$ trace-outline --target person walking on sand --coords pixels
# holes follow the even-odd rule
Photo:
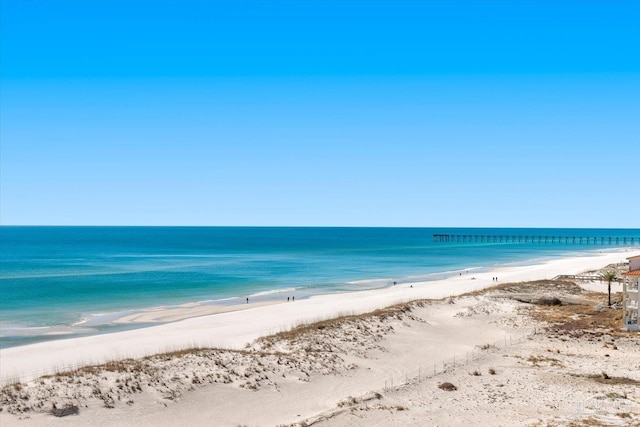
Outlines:
[[[246,301],[247,305],[249,303],[249,299],[247,296]]]

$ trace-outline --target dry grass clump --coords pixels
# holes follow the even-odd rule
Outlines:
[[[603,422],[592,416],[580,419],[568,422],[558,422],[553,420],[547,421],[539,421],[531,425],[531,427],[604,427],[611,426],[611,424]]]
[[[50,412],[53,416],[58,417],[63,417],[71,415],[79,415],[79,409],[77,405],[67,404],[60,408],[56,407],[55,403],[54,403]]]
[[[605,373],[607,372],[603,372],[599,375],[593,375],[588,377],[597,382],[610,385],[614,384],[623,385],[629,385],[640,386],[640,381],[631,378],[625,377],[612,377]]]
[[[342,354],[352,356],[366,357],[367,352],[374,349],[381,349],[380,341],[388,334],[394,332],[394,326],[409,321],[424,322],[424,320],[412,313],[414,308],[428,303],[423,300],[405,303],[363,314],[342,316],[338,318],[300,325],[290,330],[256,340],[251,346],[252,351],[259,350],[267,352],[271,352],[294,348],[303,350],[305,354]]]
[[[547,324],[547,330],[551,337],[556,338],[578,338],[585,337],[590,338],[599,337],[606,334],[613,336],[619,336],[625,334],[620,329],[622,312],[618,310],[604,309],[597,308],[595,301],[593,305],[558,305],[538,306],[530,312],[534,319]]]
[[[582,419],[569,422],[566,426],[569,427],[585,427],[589,426],[598,427],[604,427],[611,426],[611,424],[607,422],[600,421],[600,420],[592,416]]]
[[[457,389],[457,387],[451,383],[450,382],[446,382],[438,385],[438,388],[445,391],[456,391]]]
[[[404,303],[362,314],[352,315],[346,315],[335,318],[309,323],[302,324],[292,329],[275,334],[265,338],[271,341],[288,340],[293,340],[297,339],[301,336],[305,336],[310,334],[314,334],[320,331],[342,328],[347,324],[358,324],[363,321],[375,320],[382,321],[390,319],[403,320],[408,316],[414,318],[410,314],[414,306],[423,306],[426,302],[421,300],[408,303]],[[420,320],[416,318],[413,320]]]
[[[536,304],[544,306],[561,306],[562,302],[559,298],[555,297],[542,297],[535,301]]]
[[[489,368],[488,373],[491,375],[496,375],[496,370],[493,368]]]
[[[533,365],[533,366],[538,367],[542,365],[540,364],[548,364],[551,366],[564,367],[564,364],[559,360],[554,358],[543,356],[536,356],[532,355],[525,359]]]
[[[481,350],[487,350],[495,347],[495,345],[491,344],[481,344],[483,345],[478,345],[475,347]]]
[[[353,406],[357,404],[358,403],[358,399],[352,396],[348,396],[347,398],[339,402],[338,402],[337,406],[343,408],[341,407]]]
[[[380,393],[376,392],[370,392],[365,394],[358,397],[349,396],[345,399],[338,402],[337,406],[341,408],[349,407],[353,407],[359,404],[371,401],[378,400],[382,399],[383,397]]]
[[[483,375],[477,370],[475,370],[471,372],[470,371],[470,375],[475,376],[479,376]]]
[[[540,355],[537,356],[533,355],[528,356],[526,359],[522,356],[518,355],[513,355],[514,358],[524,360],[532,364],[533,367],[540,367],[544,364],[551,366],[563,367],[565,366],[560,360],[553,358]]]
[[[581,374],[570,374],[571,376],[583,378],[587,378],[599,383],[609,385],[625,385],[640,386],[640,381],[632,378],[626,377],[615,377],[610,375],[603,371],[598,374],[591,374],[587,375]]]
[[[512,283],[506,283],[497,285],[484,289],[463,294],[461,297],[472,296],[477,296],[495,293],[499,291],[501,293],[538,293],[543,294],[551,292],[555,293],[560,292],[564,294],[578,295],[583,293],[582,288],[572,281],[564,280],[541,280],[537,281]]]

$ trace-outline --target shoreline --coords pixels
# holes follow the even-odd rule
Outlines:
[[[412,269],[400,271],[396,276],[389,272],[381,276],[364,273],[354,278],[338,276],[330,278],[328,282],[308,282],[303,279],[301,283],[285,281],[263,289],[240,289],[231,293],[227,290],[218,294],[215,288],[204,295],[200,294],[190,296],[186,294],[178,297],[153,297],[146,302],[144,296],[137,299],[145,302],[132,304],[126,300],[124,304],[101,307],[79,307],[63,308],[63,312],[71,314],[62,319],[57,318],[45,323],[38,321],[5,319],[0,327],[0,334],[5,330],[10,331],[21,330],[17,334],[7,335],[13,338],[35,335],[33,331],[49,328],[69,330],[64,334],[72,336],[74,327],[99,327],[111,325],[115,323],[129,323],[127,319],[141,314],[163,310],[173,310],[188,306],[201,307],[224,307],[225,312],[230,307],[243,307],[246,296],[252,301],[268,301],[283,302],[289,294],[301,299],[319,295],[348,293],[387,288],[395,282],[400,283],[430,282],[446,279],[465,271],[488,271],[503,267],[532,265],[561,257],[578,256],[595,252],[613,252],[636,249],[632,247],[606,247],[598,249],[592,248],[579,250],[565,247],[551,253],[528,253],[526,258],[518,259],[498,259],[491,264],[491,259],[486,263],[469,263],[464,266],[440,266],[437,271],[432,271],[434,264],[429,267],[412,267]],[[31,277],[36,278],[40,276],[23,276],[7,275],[0,279],[7,279]],[[212,308],[211,315],[220,311],[216,308]],[[56,276],[45,274],[44,278]]]
[[[464,275],[436,281],[404,283],[388,288],[337,294],[319,295],[289,303],[250,306],[245,309],[226,311],[218,314],[198,313],[197,317],[190,316],[186,306],[183,312],[172,313],[178,320],[154,326],[93,336],[71,338],[0,349],[0,381],[28,381],[44,375],[88,365],[100,364],[112,360],[141,357],[193,347],[207,347],[239,349],[258,338],[287,330],[299,324],[334,318],[341,315],[360,314],[419,299],[439,299],[479,290],[501,283],[548,279],[560,274],[577,274],[597,265],[605,265],[625,261],[627,257],[639,255],[640,251],[619,250],[614,252],[593,252],[579,256],[566,257],[527,266],[503,267],[471,275]],[[498,283],[491,279],[498,275]]]
[[[253,308],[272,305],[293,303],[282,299],[270,298],[253,302],[251,294],[248,304],[241,303],[228,305],[210,304],[206,301],[196,301],[174,306],[158,307],[133,311],[129,311],[126,315],[114,317],[113,324],[158,323],[162,324],[205,316],[237,311],[241,311]],[[507,273],[513,269],[517,269],[543,265],[558,258],[548,257],[542,257],[519,261],[514,261],[499,265],[494,268],[483,266],[451,271],[431,273],[423,276],[409,276],[397,280],[397,284],[384,286],[366,290],[357,290],[312,294],[298,298],[299,302],[308,299],[354,294],[365,292],[383,291],[397,287],[427,286],[445,281],[470,279],[476,280],[489,274],[497,274],[503,271]],[[602,254],[611,254],[627,252],[621,249],[604,252],[600,249],[598,253],[588,252],[573,253],[560,259],[581,257]],[[356,282],[385,281],[391,283],[395,282],[392,278],[387,279],[365,279]],[[420,280],[419,278],[426,276],[442,276],[438,279]],[[295,294],[295,288],[290,291]]]
[[[343,282],[333,282],[324,286],[288,285],[262,290],[254,290],[246,295],[241,292],[234,296],[222,295],[209,298],[187,298],[180,300],[151,302],[147,305],[117,308],[84,313],[72,322],[43,323],[36,319],[36,325],[26,325],[8,322],[0,326],[0,349],[5,349],[65,339],[83,338],[141,329],[192,318],[240,310],[265,305],[284,303],[290,295],[300,300],[327,295],[338,295],[391,288],[394,283],[402,285],[433,283],[454,278],[459,274],[495,271],[511,267],[523,267],[543,263],[554,259],[577,256],[587,256],[596,252],[613,253],[630,249],[618,247],[583,250],[564,249],[558,254],[537,254],[530,258],[515,260],[503,260],[490,265],[480,265],[470,264],[465,267],[439,271],[419,272],[406,272],[397,276],[371,277],[355,280],[350,279]],[[248,296],[250,304],[244,304]]]
[[[539,256],[520,260],[502,261],[491,266],[481,265],[449,270],[382,278],[368,278],[346,281],[346,285],[356,286],[363,284],[378,283],[375,287],[360,289],[351,289],[347,286],[330,285],[327,289],[323,287],[317,288],[300,287],[276,288],[259,291],[251,294],[234,296],[222,296],[211,299],[191,299],[173,303],[167,302],[134,308],[126,308],[86,315],[74,323],[34,326],[28,326],[9,324],[0,327],[0,337],[18,340],[22,337],[43,338],[46,342],[48,337],[59,336],[63,339],[93,336],[142,328],[203,316],[243,310],[257,306],[284,303],[284,298],[290,295],[301,300],[320,296],[345,294],[388,289],[395,283],[399,285],[425,284],[458,278],[457,274],[497,272],[504,269],[536,265],[560,258],[568,258],[594,255],[597,249],[585,251],[567,251],[561,254]],[[598,253],[610,253],[629,252],[629,248],[607,248],[597,250]],[[24,331],[14,335],[3,335],[2,330],[7,331]],[[28,342],[0,347],[7,348],[33,344]],[[116,331],[102,330],[102,328],[121,326]],[[37,333],[49,329],[50,333]],[[244,304],[248,296],[250,304]]]

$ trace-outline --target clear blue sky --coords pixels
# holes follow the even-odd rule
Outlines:
[[[0,0],[0,224],[455,226],[592,227],[640,227],[640,1],[254,1],[33,1]]]

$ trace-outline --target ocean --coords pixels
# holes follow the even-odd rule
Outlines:
[[[559,256],[614,249],[622,245],[594,244],[471,241],[439,242],[434,240],[433,234],[528,236],[634,237],[636,248],[640,239],[640,230],[600,229],[346,228],[228,227],[24,227],[2,226],[0,230],[0,348],[47,340],[109,332],[134,327],[114,324],[113,320],[125,314],[156,307],[174,306],[191,302],[226,305],[243,303],[247,297],[253,302],[291,297],[304,298],[318,294],[355,291],[392,286],[393,282],[425,281],[439,279],[466,271],[479,271],[500,266],[526,265]]]

